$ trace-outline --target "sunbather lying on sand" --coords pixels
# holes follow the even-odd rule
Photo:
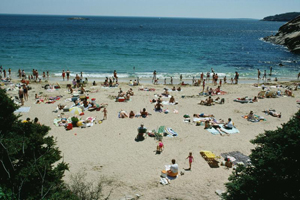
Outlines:
[[[205,117],[214,117],[214,115],[212,114],[206,114],[203,113],[199,114],[194,114],[193,117],[198,117],[196,118]]]
[[[225,135],[223,133],[227,134],[229,137],[229,133],[222,129],[221,129],[220,125],[217,125],[219,124],[213,122],[213,121],[206,120],[205,122],[205,126],[204,129],[208,129],[213,128],[217,130],[220,134],[221,136]]]
[[[120,112],[120,118],[128,118],[129,116],[126,111],[122,110]]]
[[[281,118],[281,113],[278,113],[274,110],[268,110],[270,111],[264,110],[266,111],[262,111],[265,112],[267,114],[272,115],[270,116]]]

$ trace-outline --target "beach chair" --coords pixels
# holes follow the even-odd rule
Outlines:
[[[218,168],[219,166],[219,161],[215,160],[218,158],[220,158],[215,155],[215,154],[210,151],[206,151],[202,150],[203,151],[200,151],[201,156],[205,159],[211,168]]]

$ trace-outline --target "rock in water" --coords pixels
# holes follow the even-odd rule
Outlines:
[[[278,44],[286,46],[291,52],[300,54],[300,16],[299,16],[285,24],[279,28],[279,30],[276,34],[275,36],[268,36],[264,38],[264,40],[275,44]]]

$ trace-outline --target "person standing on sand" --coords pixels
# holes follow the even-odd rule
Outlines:
[[[171,76],[170,83],[172,86],[173,84],[173,78]]]
[[[7,70],[3,69],[3,75],[5,79],[6,77],[6,71]]]
[[[266,79],[267,77],[266,70],[264,70],[263,79]]]
[[[83,72],[82,71],[80,72],[81,78],[83,78]]]
[[[201,81],[203,81],[204,76],[203,71],[200,76]]]
[[[36,72],[35,71],[36,75],[36,82],[38,79],[38,70],[35,70]]]
[[[207,81],[209,81],[210,77],[210,72],[207,72]]]
[[[205,88],[205,80],[203,80],[203,88],[202,92],[204,92]]]
[[[47,79],[49,79],[49,71],[47,71]]]
[[[272,76],[272,66],[270,66],[270,74],[268,75]]]
[[[235,84],[238,84],[239,74],[236,70],[235,75]]]
[[[182,82],[182,74],[180,74],[180,82]]]
[[[65,80],[65,71],[63,69],[62,73],[63,81]]]
[[[258,79],[260,79],[260,75],[261,73],[259,69],[257,69],[258,71]]]
[[[24,104],[24,98],[23,87],[22,89],[20,85],[19,87],[19,93],[18,91],[20,102],[21,100],[21,106],[25,105]]]
[[[189,169],[187,170],[191,170],[192,163],[194,160],[193,155],[192,157],[192,152],[190,152],[188,157],[185,159],[189,159]]]
[[[156,70],[154,70],[153,75],[152,83],[153,82],[154,83],[156,79]]]
[[[8,71],[9,73],[9,77],[11,77],[11,69],[10,67]]]
[[[107,111],[106,107],[104,107],[103,112],[104,113],[103,120],[107,120]]]
[[[70,73],[69,68],[66,72],[67,77],[67,81],[69,81]]]

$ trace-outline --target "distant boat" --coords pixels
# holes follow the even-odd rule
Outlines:
[[[141,28],[143,28],[143,25],[138,26]]]
[[[68,20],[89,20],[89,18],[79,17],[70,17],[72,18],[68,18]]]

